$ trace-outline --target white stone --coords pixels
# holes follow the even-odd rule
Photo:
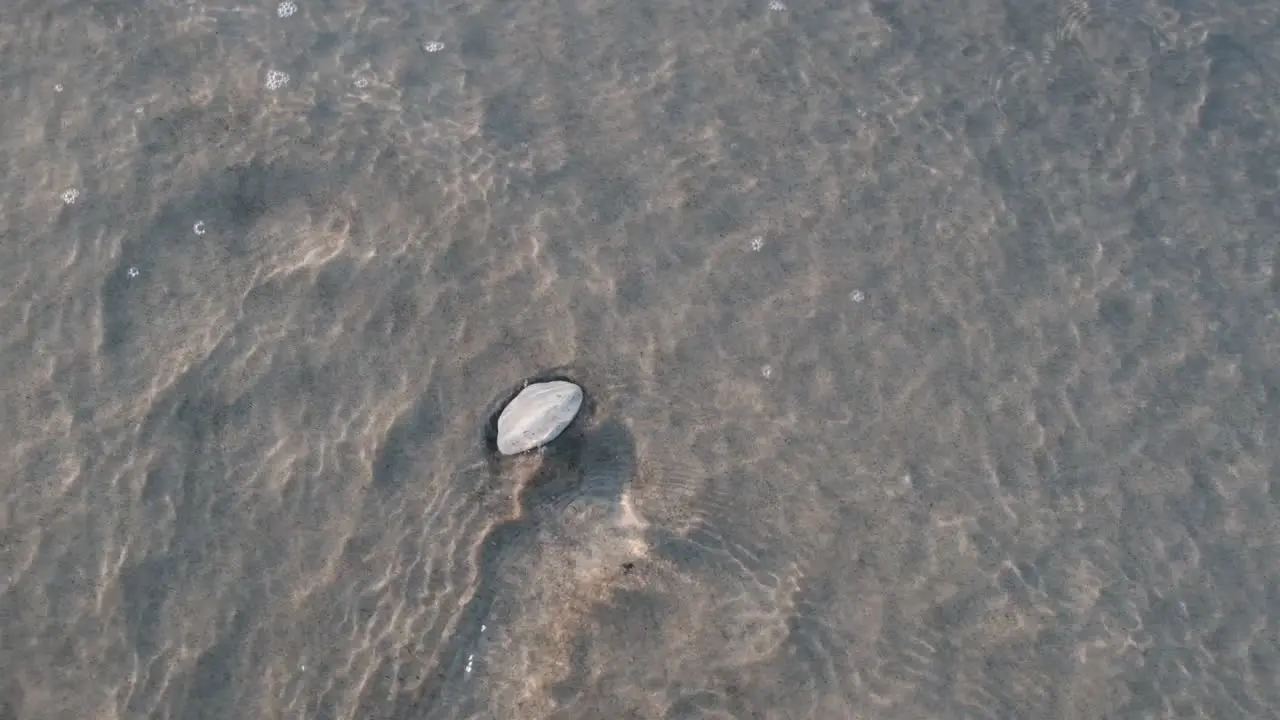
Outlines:
[[[568,381],[553,381],[528,385],[504,408],[497,421],[497,444],[499,452],[505,455],[515,455],[544,445],[555,439],[572,423],[583,403],[583,393],[580,387]]]

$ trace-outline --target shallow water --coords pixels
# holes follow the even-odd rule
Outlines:
[[[1280,465],[1280,257],[1276,249],[1280,9],[1273,3],[1073,0],[1069,2],[699,4],[303,2],[286,18],[273,5],[105,1],[13,4],[0,28],[0,328],[0,429],[11,447],[0,470],[0,718],[1260,718],[1280,712],[1277,536]],[[596,405],[574,457],[493,464],[481,439],[491,403],[523,377],[561,365],[577,368]]]

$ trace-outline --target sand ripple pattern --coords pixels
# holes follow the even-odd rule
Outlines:
[[[302,2],[285,18],[274,5],[29,2],[8,8],[0,34],[0,167],[0,432],[8,441],[0,489],[0,718],[953,718],[1262,718],[1280,713],[1275,595],[1280,419],[1280,254],[1276,248],[1280,12],[1273,2],[1183,3],[1137,0],[941,3],[692,4]],[[575,366],[598,402],[581,458],[545,478],[536,459],[495,465],[479,442],[487,403],[532,371]]]

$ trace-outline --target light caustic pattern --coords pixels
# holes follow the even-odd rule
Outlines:
[[[272,70],[267,73],[265,81],[265,85],[268,90],[276,90],[281,88],[288,84],[289,80],[289,76],[285,73],[280,71]]]

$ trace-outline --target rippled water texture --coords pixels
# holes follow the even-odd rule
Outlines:
[[[9,443],[0,468],[0,718],[586,719],[831,718],[1259,718],[1280,715],[1280,461],[1280,256],[1276,251],[1280,182],[1280,6],[1268,1],[1141,0],[651,3],[553,2],[211,3],[16,0],[0,21],[0,433]],[[484,439],[493,402],[546,368],[570,368],[592,397],[591,414],[559,450],[496,461]]]

